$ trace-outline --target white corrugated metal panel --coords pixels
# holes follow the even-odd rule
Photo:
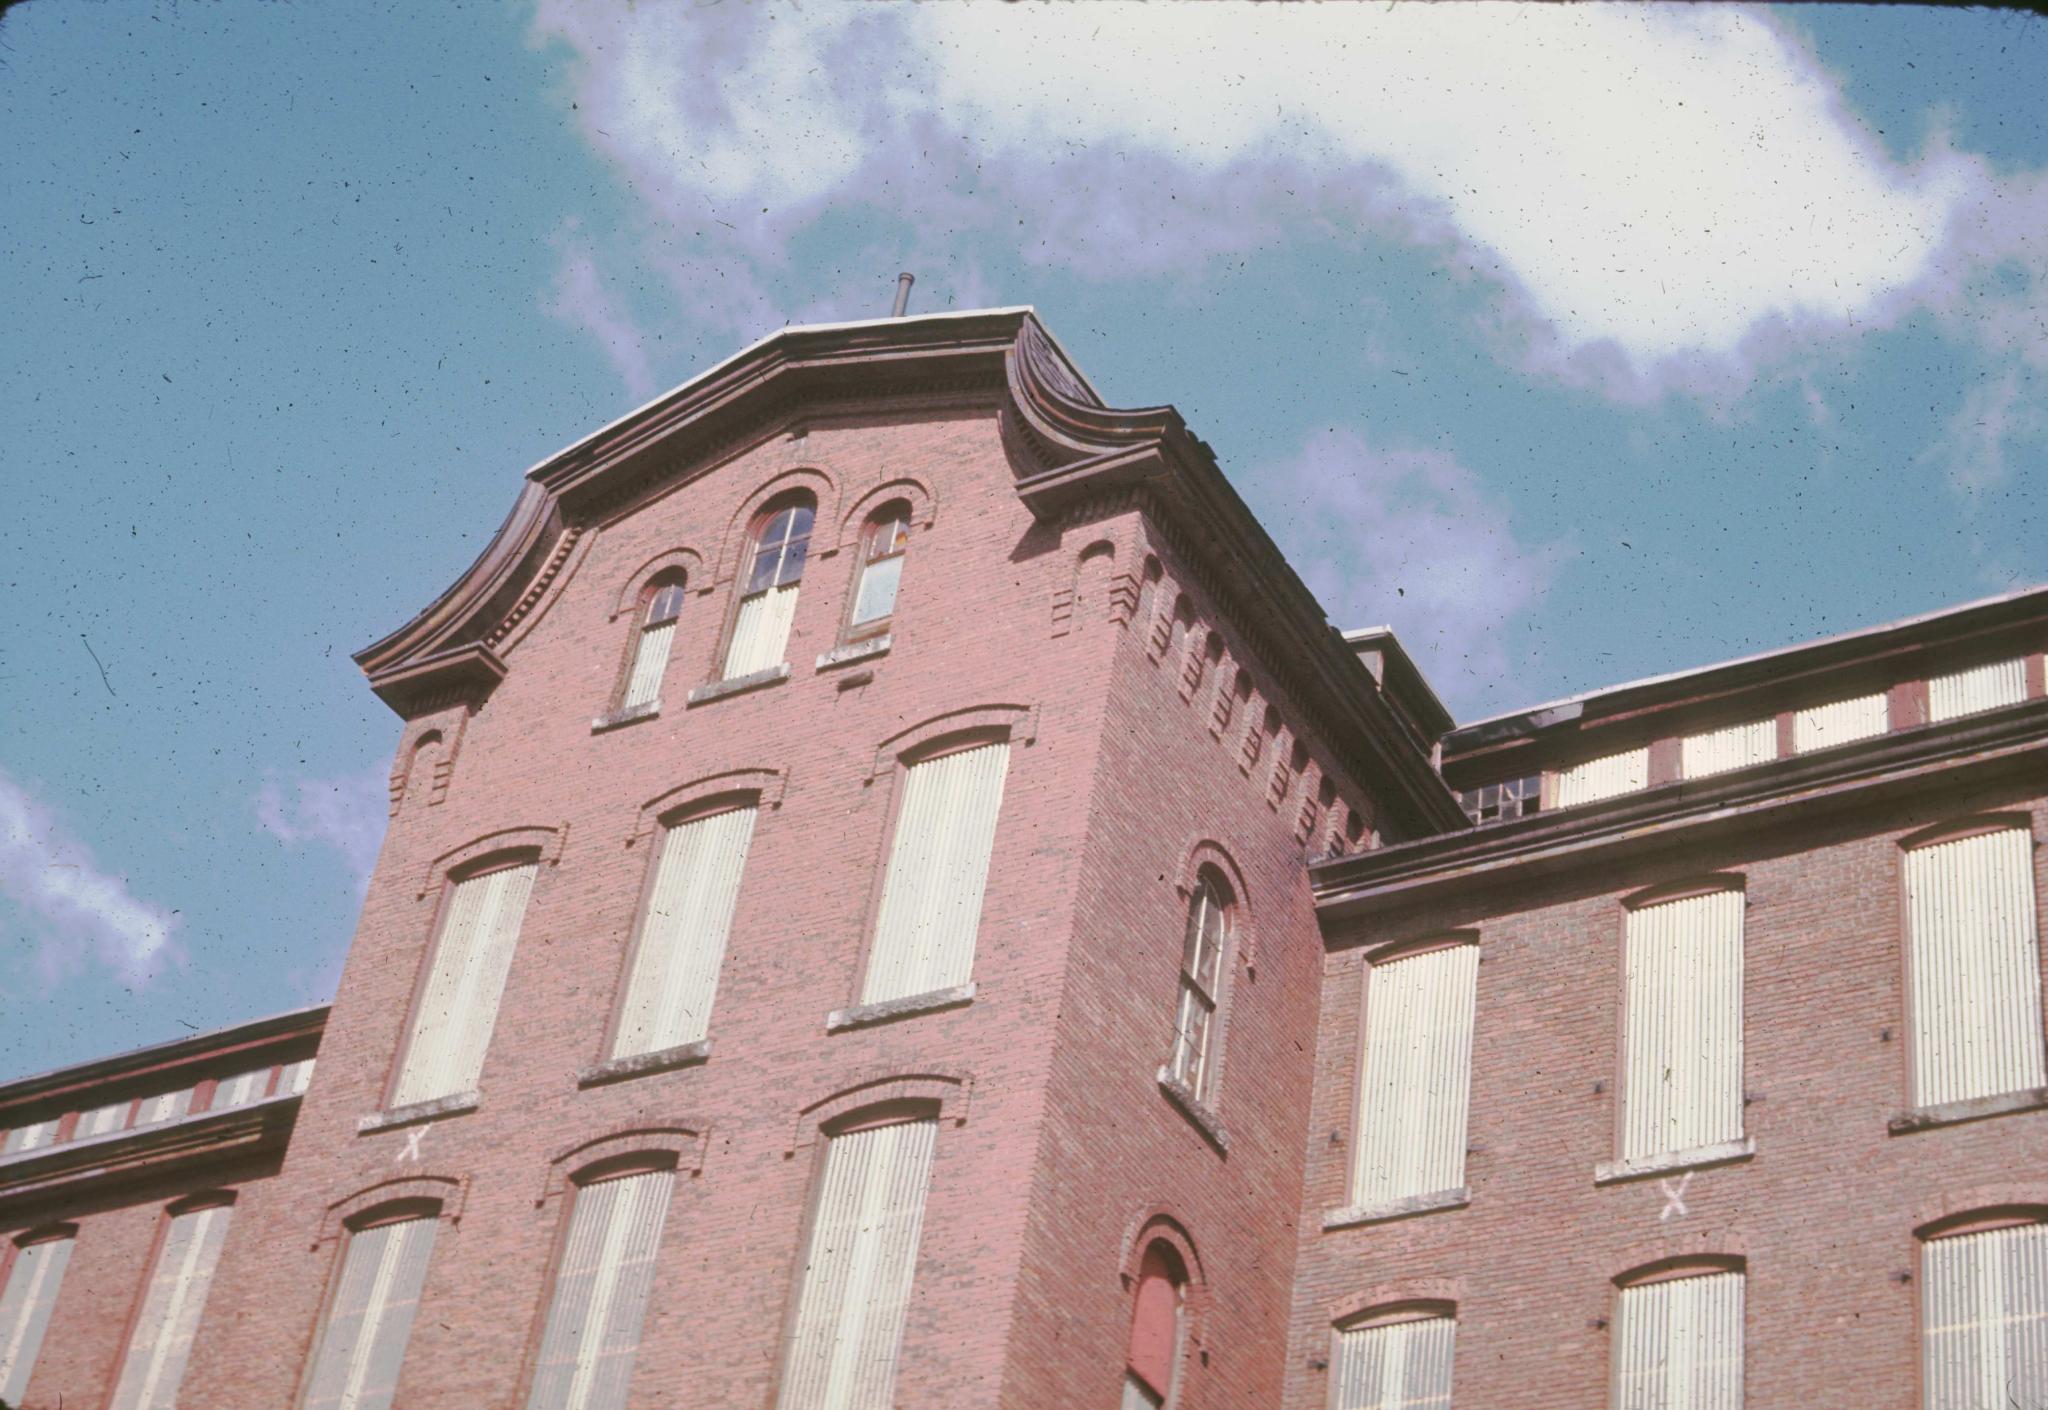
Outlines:
[[[2018,703],[2026,699],[2025,660],[2021,658],[1987,665],[1930,679],[1928,683],[1930,721],[1938,722]]]
[[[897,597],[904,557],[901,553],[866,564],[863,569],[850,622],[854,625],[865,624],[892,615]]]
[[[782,664],[798,598],[799,584],[791,583],[783,586],[771,588],[743,599],[736,616],[722,674],[723,679],[735,679]]]
[[[971,978],[976,935],[1009,756],[1008,742],[996,742],[948,754],[913,766],[906,774],[862,998],[868,1004],[963,985]]]
[[[2044,1062],[2031,835],[2026,828],[2007,828],[1910,850],[1905,857],[1913,1022],[1914,1104],[1927,1106],[2048,1085]]]
[[[1623,1159],[1634,1160],[1736,1140],[1742,1133],[1743,1012],[1743,891],[1719,890],[1628,911],[1626,946],[1626,1030],[1623,1099]]]
[[[1775,719],[1766,719],[1685,737],[1681,741],[1681,775],[1687,779],[1704,778],[1777,758],[1777,725]]]
[[[73,1240],[65,1238],[31,1244],[16,1250],[4,1291],[0,1291],[0,1401],[21,1404],[73,1249]]]
[[[59,1123],[58,1119],[54,1118],[13,1128],[7,1131],[4,1140],[0,1140],[0,1154],[9,1154],[46,1147],[54,1142]]]
[[[1889,728],[1889,707],[1887,693],[1880,692],[1801,710],[1794,714],[1794,748],[1797,753],[1813,752],[1886,733]]]
[[[1159,1410],[1164,1401],[1154,1392],[1134,1373],[1126,1373],[1121,1410]]]
[[[899,1349],[911,1289],[938,1123],[929,1119],[871,1128],[829,1140],[778,1405],[784,1410],[890,1410]]]
[[[1922,1300],[1923,1318],[1923,1379],[1926,1410],[1978,1410],[1978,1406],[2048,1406],[2048,1226],[2033,1224],[1936,1239],[1925,1246]]]
[[[1614,1410],[1739,1410],[1743,1403],[1743,1340],[1744,1276],[1728,1271],[1627,1287],[1621,1293],[1614,1329],[1615,1359]]]
[[[1448,1410],[1452,1400],[1455,1322],[1444,1316],[1338,1331],[1331,1371],[1331,1410]]]
[[[230,1221],[231,1207],[215,1206],[178,1215],[171,1220],[145,1294],[110,1410],[175,1410],[178,1390]]]
[[[308,1088],[314,1072],[316,1059],[307,1058],[284,1066],[277,1083],[276,1094],[281,1095],[287,1094],[302,1095]]]
[[[1366,1205],[1457,1188],[1463,1184],[1478,953],[1476,944],[1459,944],[1367,967],[1366,1015],[1351,1197],[1354,1204]]]
[[[215,1089],[210,1108],[217,1111],[238,1108],[262,1100],[268,1095],[273,1067],[263,1066],[220,1080]]]
[[[1648,786],[1649,752],[1646,747],[1590,760],[1560,772],[1555,777],[1553,807],[1561,808],[1585,804],[1643,789]]]
[[[333,1295],[305,1399],[305,1410],[390,1410],[436,1233],[437,1219],[422,1217],[379,1226],[350,1235],[341,1276]]]
[[[637,946],[614,1048],[615,1057],[656,1051],[706,1038],[717,983],[756,814],[750,805],[667,828]]]
[[[391,1102],[396,1107],[473,1090],[477,1082],[537,868],[531,863],[484,874],[458,883],[450,897],[430,976],[421,997],[404,1065]]]
[[[641,631],[638,636],[635,657],[626,692],[621,704],[623,709],[656,702],[667,665],[677,623],[672,619]]]
[[[593,1183],[578,1189],[528,1403],[529,1410],[617,1410],[625,1404],[674,1178],[673,1171],[659,1169]]]
[[[176,1121],[189,1113],[195,1089],[185,1088],[178,1091],[145,1098],[140,1102],[134,1117],[133,1128],[137,1129]]]
[[[73,1132],[73,1139],[78,1140],[118,1131],[126,1127],[129,1112],[134,1103],[130,1100],[123,1100],[82,1112]]]

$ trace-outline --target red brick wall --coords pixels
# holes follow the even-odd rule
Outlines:
[[[336,1250],[320,1240],[325,1206],[393,1175],[442,1175],[463,1183],[461,1218],[440,1229],[398,1399],[409,1408],[513,1404],[536,1336],[562,1201],[540,1202],[553,1158],[580,1142],[643,1123],[705,1131],[701,1173],[679,1180],[635,1375],[633,1404],[768,1405],[816,1157],[802,1110],[868,1078],[940,1071],[962,1083],[942,1125],[897,1395],[903,1405],[991,1403],[1002,1375],[1056,1009],[1084,838],[1078,808],[1096,768],[1106,664],[1052,635],[1052,607],[1074,567],[1018,504],[993,415],[970,409],[828,424],[748,450],[631,514],[586,533],[505,649],[511,674],[462,729],[444,802],[409,790],[380,859],[284,1177],[237,1222],[188,1384],[190,1404],[270,1410],[292,1401]],[[893,775],[866,782],[880,743],[941,711],[991,704],[1035,709],[1035,739],[1014,743],[975,961],[972,1005],[828,1036],[825,1015],[853,1001],[890,813]],[[599,1059],[648,862],[641,805],[692,778],[748,766],[786,771],[781,803],[760,812],[710,1027],[713,1054],[705,1065],[579,1091],[574,1074]],[[552,827],[480,1083],[482,1108],[427,1124],[414,1162],[405,1129],[358,1137],[356,1120],[381,1106],[440,894],[434,859],[499,828]],[[800,465],[828,477],[782,684],[685,710],[687,690],[712,677],[745,513],[780,472]],[[830,552],[839,518],[873,487],[908,473],[928,485],[936,518],[912,537],[891,650],[865,685],[811,663],[836,640],[854,555]],[[657,718],[593,736],[589,721],[610,707],[632,615],[612,615],[636,568],[678,547],[698,555]]]
[[[1907,1106],[1898,839],[1928,824],[1983,808],[2031,807],[2037,838],[2048,828],[2048,808],[2014,783],[1963,797],[1934,782],[1918,802],[1792,833],[1757,832],[1738,844],[1674,849],[1640,861],[1588,859],[1576,881],[1527,885],[1331,929],[1319,1037],[1286,1406],[1323,1407],[1331,1320],[1382,1295],[1424,1290],[1459,1303],[1454,1395],[1462,1406],[1587,1407],[1606,1396],[1615,1277],[1661,1256],[1689,1251],[1747,1256],[1746,1393],[1754,1406],[1847,1405],[1896,1410],[1918,1405],[1918,1225],[1942,1213],[2015,1200],[2048,1203],[2048,1111],[1892,1136],[1886,1119]],[[1712,870],[1745,877],[1745,1087],[1753,1160],[1691,1175],[1680,1215],[1657,1178],[1595,1188],[1594,1164],[1615,1157],[1624,895]],[[1467,1173],[1471,1207],[1323,1234],[1319,1213],[1346,1204],[1361,1006],[1361,947],[1453,927],[1476,926],[1481,944]],[[2048,883],[2037,853],[2037,894]]]

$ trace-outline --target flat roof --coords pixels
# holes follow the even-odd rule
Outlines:
[[[332,1005],[323,1003],[277,1013],[128,1050],[12,1079],[0,1084],[0,1103],[9,1100],[18,1089],[55,1084],[58,1080],[78,1074],[89,1074],[93,1069],[144,1065],[151,1056],[176,1057],[179,1049],[200,1050],[245,1031],[270,1026],[288,1026],[291,1020],[325,1013]]]

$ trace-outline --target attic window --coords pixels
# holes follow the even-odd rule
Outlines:
[[[1537,813],[1540,809],[1541,775],[1537,774],[1459,791],[1460,804],[1468,817],[1475,825],[1483,825]]]

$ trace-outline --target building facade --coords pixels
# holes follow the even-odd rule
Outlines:
[[[357,660],[404,725],[391,772],[391,823],[332,1009],[0,1088],[0,1395],[30,1406],[377,1407],[1232,1407],[1916,1405],[1958,1410],[2048,1385],[2048,1195],[2027,1179],[2047,1100],[2038,955],[2048,593],[2030,594],[1456,728],[1389,631],[1337,632],[1174,411],[1110,409],[1028,309],[786,329],[537,466],[493,543],[447,594]],[[245,1054],[271,1058],[261,1099],[214,1102]],[[173,1067],[188,1110],[137,1124]],[[264,1113],[248,1149],[205,1135]]]

